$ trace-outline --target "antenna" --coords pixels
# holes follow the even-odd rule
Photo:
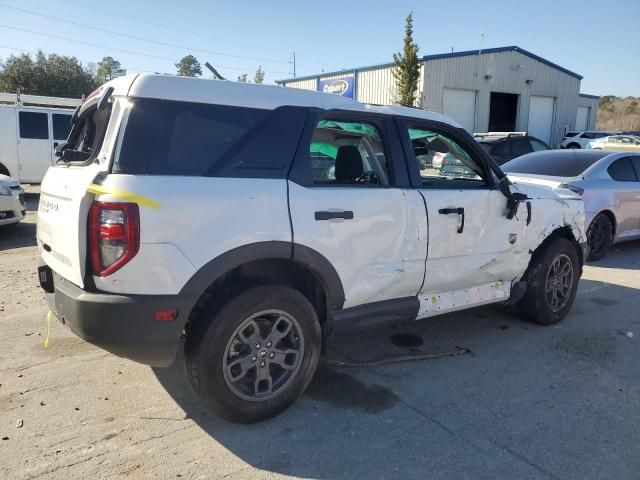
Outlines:
[[[216,79],[223,80],[225,80],[225,78],[221,76],[218,72],[209,62],[205,62],[205,67],[211,71]]]

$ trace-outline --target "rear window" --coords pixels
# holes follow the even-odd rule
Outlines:
[[[303,124],[306,112],[294,107],[284,107],[272,110],[149,99],[134,100],[119,155],[112,167],[113,173],[129,173],[190,176],[225,176],[227,166],[246,172],[227,176],[257,176],[271,178],[283,176],[282,171],[292,159]]]
[[[52,114],[52,118],[53,136],[54,140],[67,140],[71,127],[71,122],[72,114]]]
[[[19,126],[20,138],[25,139],[49,139],[48,124],[48,119],[46,113],[35,112],[19,111]]]
[[[568,132],[565,134],[565,138],[568,138],[573,137],[577,135],[577,132]]]
[[[80,162],[87,160],[95,154],[97,154],[101,148],[111,111],[110,107],[99,110],[94,106],[82,114],[73,126],[68,141],[65,146],[65,150],[71,150],[77,153],[73,161]]]
[[[503,165],[502,168],[506,173],[540,175],[564,177],[574,177],[580,175],[588,168],[602,158],[611,153],[597,151],[579,152],[580,154],[570,151],[544,151],[542,152],[536,152],[521,156]]]

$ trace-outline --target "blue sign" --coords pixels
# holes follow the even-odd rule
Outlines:
[[[354,95],[354,75],[350,75],[339,79],[325,80],[320,79],[318,83],[318,90],[325,93],[334,94],[353,99]]]

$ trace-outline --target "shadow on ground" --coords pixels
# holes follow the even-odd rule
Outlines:
[[[629,241],[613,245],[610,250],[604,258],[598,261],[592,262],[588,262],[589,265],[596,267],[611,268],[640,270],[640,240],[636,240],[634,241]]]
[[[181,361],[169,369],[153,369],[158,380],[187,414],[214,439],[250,465],[270,472],[313,478],[595,478],[603,475],[612,478],[631,478],[640,466],[640,462],[631,447],[637,439],[640,411],[628,400],[640,394],[636,343],[627,333],[640,328],[640,321],[628,313],[640,308],[640,290],[584,279],[577,301],[569,317],[559,326],[543,327],[522,322],[506,307],[486,307],[399,326],[365,331],[334,339],[307,392],[293,407],[276,418],[254,425],[234,425],[207,414],[186,383]],[[337,368],[325,364],[327,359],[375,360],[412,353],[412,348],[425,352],[449,351],[458,346],[471,348],[470,354],[433,360],[366,368]],[[401,334],[414,346],[405,348],[396,335]],[[607,299],[606,305],[591,298]]]

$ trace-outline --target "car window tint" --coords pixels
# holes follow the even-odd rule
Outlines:
[[[309,163],[311,167],[313,184],[353,185],[378,184],[384,185],[389,184],[389,178],[388,157],[385,150],[380,130],[372,123],[351,121],[347,119],[334,118],[319,121],[315,128],[309,148]]]
[[[579,137],[586,139],[589,139],[600,138],[595,136],[597,135],[589,132],[585,132]]]
[[[517,174],[525,174],[542,175],[564,177],[574,177],[579,175],[592,165],[603,157],[610,154],[610,152],[595,150],[586,151],[576,155],[571,150],[546,150],[548,151],[535,152],[516,158],[503,165],[502,168],[505,172]]]
[[[495,156],[510,156],[511,154],[511,143],[507,141],[503,141],[501,142],[496,142],[491,152],[490,153]]]
[[[52,114],[52,120],[53,138],[56,140],[67,140],[71,127],[71,121],[72,115],[64,114]]]
[[[512,141],[512,154],[515,158],[525,154],[529,153],[533,151],[531,145],[527,140],[523,139],[516,139]]]
[[[48,124],[47,113],[21,111],[19,113],[19,126],[20,138],[25,139],[49,139]]]
[[[543,142],[539,140],[530,137],[529,141],[534,152],[535,151],[540,151],[549,150],[550,148]]]
[[[635,157],[630,157],[631,162],[634,167],[637,179],[640,180],[640,156],[633,156]]]
[[[625,157],[617,160],[610,165],[608,169],[608,172],[612,179],[619,181],[638,181],[633,167],[631,162],[629,158]]]
[[[421,178],[425,181],[439,180],[443,181],[452,180],[482,180],[482,169],[461,144],[448,135],[417,126],[409,126],[408,131],[415,156],[416,163]]]

